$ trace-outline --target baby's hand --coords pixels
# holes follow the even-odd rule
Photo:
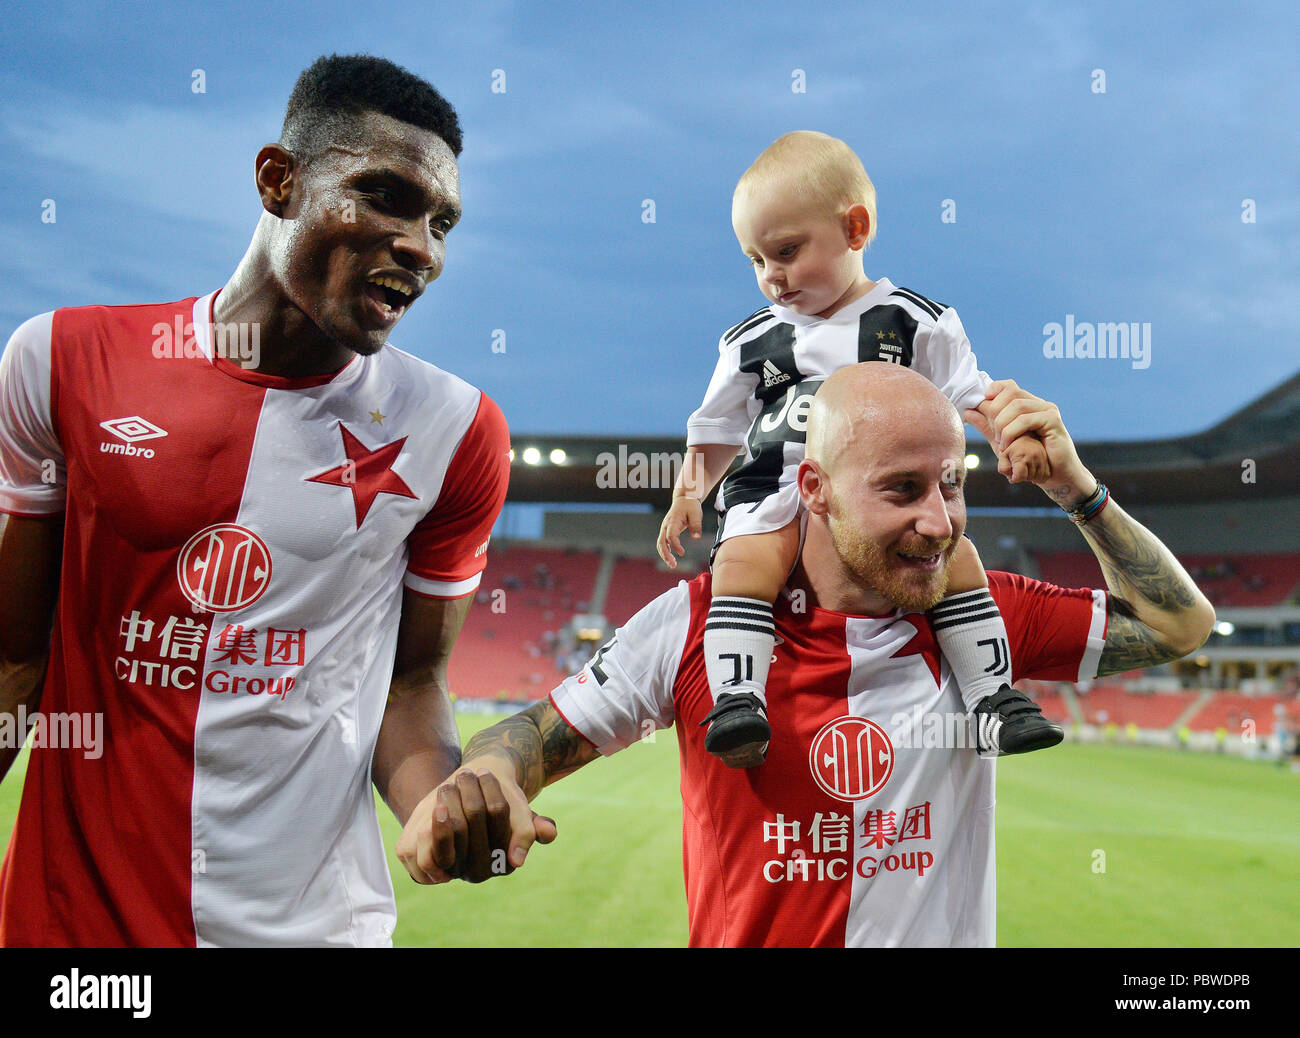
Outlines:
[[[675,555],[685,555],[685,550],[680,541],[680,535],[683,530],[689,528],[693,538],[698,540],[702,534],[702,506],[698,500],[688,497],[676,497],[661,525],[657,546],[659,556],[670,568],[675,569],[677,564]]]
[[[1051,467],[1044,444],[1034,433],[1024,433],[1007,444],[1005,451],[1005,463],[1011,470],[1009,474],[1005,473],[1010,483],[1030,482],[1039,483],[1051,476]]]

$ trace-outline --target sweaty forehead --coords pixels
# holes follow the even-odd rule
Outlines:
[[[369,172],[390,171],[418,183],[432,194],[436,194],[452,204],[459,205],[459,182],[457,161],[449,146],[435,133],[378,113],[368,112],[362,114],[325,153],[347,176]]]

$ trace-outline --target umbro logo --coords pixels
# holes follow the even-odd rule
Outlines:
[[[166,431],[138,415],[101,422],[101,426],[119,439],[129,443],[168,436]]]
[[[763,362],[764,388],[769,388],[791,380],[791,376],[783,372],[769,359]]]
[[[134,446],[136,442],[168,436],[167,432],[139,415],[100,422],[101,427],[119,439],[123,443],[113,443],[101,441],[100,452],[149,458],[154,457],[155,452],[152,448]]]

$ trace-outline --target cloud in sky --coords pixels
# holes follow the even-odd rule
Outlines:
[[[881,193],[881,236],[867,256],[867,270],[957,306],[984,367],[1058,401],[1077,436],[1163,436],[1204,428],[1293,373],[1299,354],[1284,335],[1300,318],[1296,133],[1300,102],[1293,72],[1297,14],[1282,2],[1188,17],[1186,5],[1055,4],[803,6],[486,4],[469,11],[409,3],[397,34],[390,19],[359,18],[353,5],[11,4],[1,17],[0,56],[9,71],[0,98],[0,270],[8,287],[0,303],[6,333],[30,314],[59,305],[174,298],[220,286],[242,253],[259,210],[250,177],[256,147],[275,136],[292,79],[315,55],[330,51],[381,53],[431,78],[458,105],[468,138],[461,166],[467,215],[450,239],[447,272],[394,333],[394,342],[485,387],[520,430],[597,433],[682,432],[712,370],[718,333],[761,303],[729,228],[729,197],[736,178],[765,144],[789,128],[814,127],[845,137],[862,155]],[[1115,360],[1084,366],[1044,358],[1042,325],[1070,314],[1092,321],[1150,321],[1154,363],[1142,372]],[[58,201],[58,224],[40,222],[43,199]],[[493,329],[508,332],[507,354],[490,352]],[[193,69],[205,69],[207,93],[190,91]],[[941,222],[943,200],[955,202],[957,223]],[[1256,223],[1241,222],[1246,198],[1256,202]],[[494,70],[505,73],[506,93],[492,92]],[[655,223],[643,223],[644,200],[655,202]],[[1094,69],[1105,71],[1106,93],[1095,93]]]

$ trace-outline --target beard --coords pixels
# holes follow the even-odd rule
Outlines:
[[[828,525],[833,545],[842,565],[855,579],[907,613],[928,611],[943,598],[948,586],[952,559],[959,542],[955,537],[940,542],[918,537],[905,538],[886,549],[874,540],[863,536],[849,523],[844,523],[833,509]],[[895,557],[897,552],[914,556],[941,555],[937,570],[927,573],[909,568]]]

